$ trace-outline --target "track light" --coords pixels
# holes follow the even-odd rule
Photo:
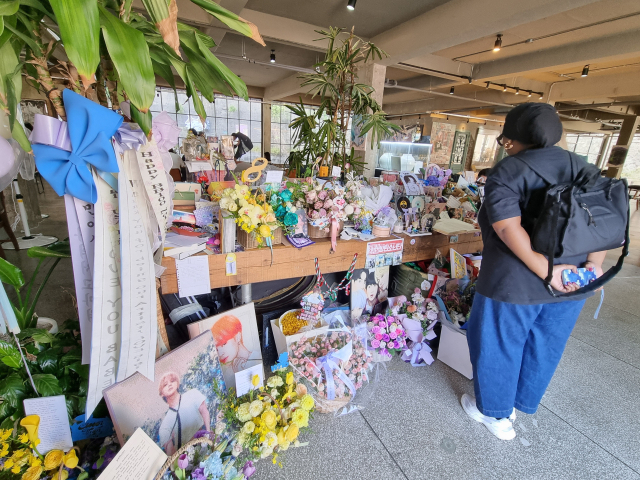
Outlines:
[[[270,63],[275,63],[276,61],[275,50],[272,49],[271,51],[270,58]]]
[[[503,92],[507,92],[507,86],[505,85],[503,89]]]
[[[495,42],[494,45],[493,51],[496,52],[501,50],[502,46],[502,34],[497,34],[497,37]]]
[[[529,99],[532,95],[532,91],[529,91],[528,94]]]
[[[517,88],[516,89],[515,95],[519,95],[520,94],[520,90],[521,89]]]
[[[583,67],[583,68],[581,76],[583,77],[587,77],[589,73],[589,66],[588,64]]]
[[[355,10],[356,2],[358,0],[348,0],[347,9],[352,11]]]
[[[486,82],[486,89],[489,89],[491,84],[491,82]]]
[[[453,85],[450,89],[450,90],[449,94],[453,95],[454,93],[454,88]]]
[[[539,99],[542,100],[543,98],[543,93],[540,93],[539,95]]]

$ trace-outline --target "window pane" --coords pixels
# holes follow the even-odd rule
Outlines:
[[[229,118],[231,119],[228,119],[228,128],[227,130],[229,135],[230,135],[239,131],[239,121],[234,119]]]
[[[261,122],[251,121],[250,125],[251,127],[251,132],[249,136],[252,140],[254,143],[261,140],[261,131],[262,129]]]
[[[176,113],[175,102],[175,95],[173,90],[161,90],[162,104],[162,109],[170,113]]]
[[[261,121],[262,113],[262,104],[258,101],[251,101],[250,103],[251,115],[251,120],[256,121]]]
[[[281,159],[283,164],[287,159],[289,155],[290,151],[290,146],[288,145],[282,145],[281,150]]]
[[[246,120],[250,120],[250,105],[248,101],[240,100],[238,101],[239,107],[239,118],[242,119]]]
[[[202,132],[203,131],[203,127],[202,123],[200,119],[197,115],[191,115],[190,118],[191,128],[195,128],[198,132]]]
[[[588,153],[590,144],[591,142],[591,137],[587,136],[583,136],[581,135],[578,139],[576,146],[575,152],[579,154],[584,154]]]
[[[239,131],[244,134],[248,136],[253,141],[251,137],[251,135],[249,121],[244,120],[240,120],[239,123]]]
[[[218,136],[225,135],[229,134],[228,133],[227,123],[227,119],[225,118],[216,117],[216,131]],[[217,105],[219,100],[216,100],[216,105]]]
[[[280,118],[281,106],[276,104],[272,104],[271,107],[271,119],[272,123],[278,123],[280,122]]]
[[[592,140],[591,145],[589,149],[589,153],[592,154],[598,154],[600,151],[604,138],[600,136],[596,137],[592,137]]]
[[[205,135],[205,137],[214,136],[215,136],[215,118],[213,117],[207,117],[204,129]]]
[[[280,145],[278,144],[272,144],[271,148],[272,148],[271,152],[271,156],[272,162],[277,164],[281,163],[280,156]]]
[[[271,142],[274,143],[278,144],[281,142],[280,129],[280,124],[276,123],[272,123],[271,126]]]
[[[154,112],[158,112],[162,111],[162,101],[161,92],[158,90],[156,90],[153,103],[150,107],[150,111]]]
[[[254,147],[251,152],[252,154],[252,159],[261,157],[262,155],[262,147],[261,143],[254,143]]]
[[[178,127],[181,129],[180,136],[185,138],[190,127],[190,120],[188,115],[178,114],[177,117],[177,121]]]
[[[281,126],[281,132],[282,144],[287,144],[288,146],[291,142],[291,131],[287,125],[283,124]]]
[[[238,109],[239,109],[237,100],[229,99],[227,99],[228,118],[232,118],[236,119],[239,118],[238,115]]]
[[[206,113],[209,118],[209,116],[214,117],[215,115],[215,103],[213,103],[209,102],[206,98],[202,98],[202,102],[203,102]]]
[[[290,119],[290,111],[288,107],[284,105],[282,106],[281,117],[281,123],[288,126],[291,120]]]
[[[216,96],[215,101],[215,116],[218,117],[222,117],[226,118],[227,116],[227,102],[225,98]]]

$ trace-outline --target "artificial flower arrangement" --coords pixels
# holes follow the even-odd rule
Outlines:
[[[305,191],[305,198],[307,206],[307,215],[311,224],[318,227],[328,230],[330,224],[332,220],[343,221],[347,218],[349,212],[354,213],[356,207],[350,204],[348,205],[345,199],[345,188],[335,185],[330,190],[325,190],[319,182],[316,181],[310,185],[303,184],[302,187]]]
[[[410,319],[420,322],[425,336],[431,328],[432,329],[438,318],[439,309],[437,304],[433,299],[424,297],[422,291],[428,292],[431,287],[431,283],[425,279],[421,284],[420,288],[416,287],[411,297],[411,302],[407,301],[405,296],[398,296],[390,310],[391,315],[396,316],[405,316]]]
[[[52,480],[66,480],[75,469],[82,470],[76,478],[82,480],[88,478],[88,472],[78,466],[77,446],[66,452],[59,450],[51,450],[44,456],[40,454],[37,448],[40,443],[38,432],[40,421],[39,415],[30,415],[21,419],[17,427],[10,429],[0,429],[0,478],[10,480],[36,480],[42,478],[48,478]]]
[[[355,177],[353,171],[346,175],[347,180],[345,184],[345,192],[344,196],[346,203],[344,210],[348,220],[354,223],[354,228],[365,233],[371,233],[372,221],[373,217],[372,212],[366,210],[364,198],[361,189],[364,183]]]
[[[266,189],[270,204],[275,214],[277,220],[282,227],[283,231],[286,235],[290,235],[294,234],[298,221],[297,210],[305,207],[304,199],[305,195],[301,188],[298,184],[291,182],[287,182],[286,188],[279,190],[273,189],[271,185],[267,185]]]
[[[253,193],[247,185],[240,184],[236,184],[234,188],[228,188],[224,190],[220,202],[220,208],[229,214],[226,218],[233,218],[235,222],[242,230],[255,237],[259,246],[268,245],[273,239],[273,231],[280,226],[272,207],[266,200],[266,195],[258,190]]]
[[[317,407],[320,412],[325,413],[334,411],[350,401],[358,390],[369,380],[368,372],[371,365],[371,359],[361,338],[347,330],[328,331],[326,335],[320,335],[309,338],[302,337],[300,340],[289,345],[290,364],[299,379],[307,385],[316,398]],[[326,371],[331,371],[332,375],[327,379]],[[351,344],[351,355],[349,355],[349,344]]]
[[[400,319],[392,315],[386,317],[382,314],[378,314],[370,317],[367,323],[367,327],[370,337],[370,343],[371,347],[374,351],[374,360],[383,361],[390,360],[394,354],[400,354],[406,345],[406,333]]]
[[[221,405],[221,410],[228,425],[239,432],[233,449],[239,454],[244,452],[250,461],[272,456],[273,464],[277,464],[279,455],[290,448],[302,446],[298,436],[309,429],[309,421],[315,409],[315,400],[307,391],[305,385],[296,382],[292,371],[288,368],[278,370],[267,381],[265,386],[258,388],[260,380],[256,374],[252,380],[254,388],[248,393],[237,398],[234,389],[230,388]]]

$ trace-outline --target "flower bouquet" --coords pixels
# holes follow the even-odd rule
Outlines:
[[[331,182],[325,182],[324,186],[316,181],[305,189],[305,198],[307,210],[307,215],[309,219],[309,236],[312,238],[336,237],[342,229],[343,222],[348,217],[345,208],[347,205],[344,188],[335,185]]]
[[[250,242],[251,238],[259,246],[282,243],[281,231],[278,231],[279,224],[272,207],[266,200],[266,195],[259,191],[253,193],[247,185],[236,184],[234,188],[225,189],[220,200],[220,209],[225,211],[224,218],[233,218],[238,227],[238,239],[245,248],[254,248]],[[241,231],[247,235],[240,235]],[[275,232],[279,233],[276,238]]]
[[[367,323],[367,328],[369,332],[371,347],[373,350],[373,362],[389,361],[393,355],[401,352],[406,345],[406,332],[399,319],[391,315],[386,317],[380,313],[371,317]]]
[[[289,182],[288,181],[287,188],[278,191],[271,189],[271,185],[267,186],[267,193],[269,197],[269,202],[275,214],[276,218],[286,235],[294,235],[298,221],[297,210],[304,207],[304,194],[301,190],[299,185]]]
[[[309,421],[315,408],[315,399],[307,393],[307,388],[295,381],[293,372],[289,369],[280,369],[266,381],[266,386],[258,388],[260,380],[256,374],[252,380],[254,387],[249,393],[237,398],[234,389],[230,387],[228,395],[223,396],[222,411],[227,422],[233,429],[239,430],[234,448],[239,455],[243,452],[252,460],[271,456],[274,464],[278,462],[278,457],[281,452],[301,445],[298,438],[300,433],[309,429]]]
[[[299,341],[291,343],[289,347],[290,357],[290,364],[300,381],[307,386],[316,399],[317,410],[322,413],[334,412],[351,401],[359,389],[369,380],[368,373],[371,361],[371,357],[367,355],[366,349],[360,337],[352,334],[348,329],[330,331],[326,334],[308,338],[303,337]]]

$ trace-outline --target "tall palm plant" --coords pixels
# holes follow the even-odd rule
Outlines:
[[[361,136],[371,132],[371,143],[372,147],[383,138],[396,132],[398,127],[388,121],[382,108],[372,97],[374,90],[371,86],[358,82],[358,71],[367,63],[387,56],[385,52],[376,47],[373,43],[362,40],[351,31],[346,39],[337,41],[344,29],[331,27],[328,31],[317,31],[328,44],[324,60],[315,65],[316,73],[302,75],[303,85],[310,87],[309,93],[320,98],[320,107],[314,112],[308,114],[301,99],[300,105],[288,107],[297,117],[290,125],[295,131],[295,154],[305,156],[308,162],[317,165],[321,160],[332,166],[341,166],[346,173],[352,168],[359,170],[364,166],[363,162],[354,161],[354,150],[348,146],[351,140],[348,134],[351,123],[361,128]]]
[[[64,119],[66,115],[60,91],[66,86],[88,97],[94,97],[104,105],[117,106],[119,98],[129,99],[133,118],[149,135],[151,127],[150,107],[155,95],[155,75],[162,77],[175,89],[174,70],[184,82],[198,114],[204,123],[206,113],[199,94],[212,102],[215,92],[248,98],[246,85],[210,52],[216,42],[195,28],[178,22],[177,0],[143,0],[143,12],[132,11],[133,0],[0,0],[0,107],[8,116],[14,137],[27,152],[31,149],[23,129],[14,119],[20,98],[23,72],[31,83],[45,93],[58,115]],[[195,4],[234,30],[265,45],[255,25],[221,7],[212,0],[190,0]],[[65,86],[54,83],[51,71],[65,79]]]

